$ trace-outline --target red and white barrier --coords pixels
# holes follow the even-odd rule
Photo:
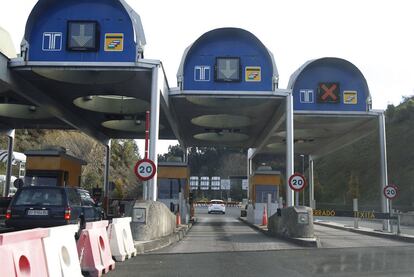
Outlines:
[[[42,243],[42,239],[48,236],[48,230],[46,229],[37,228],[37,229],[0,234],[0,266],[1,276],[48,276],[48,272],[44,250]]]
[[[132,236],[131,227],[130,228],[131,217],[126,217],[124,218],[114,218],[109,226],[108,230],[108,234],[110,243],[111,252],[116,261],[123,261],[132,257],[136,255],[137,252],[135,248]]]
[[[88,272],[90,276],[100,276],[104,273],[106,273],[115,268],[115,263],[112,257],[109,241],[106,228],[108,225],[108,220],[102,220],[104,221],[92,222],[87,223],[84,230],[82,230],[80,237],[77,243],[77,248],[79,256],[80,265],[82,270]]]
[[[49,236],[42,239],[46,258],[49,275],[55,277],[55,276],[59,277],[69,276],[82,277],[77,248],[76,241],[74,236],[79,227],[76,225],[67,225],[47,229]]]

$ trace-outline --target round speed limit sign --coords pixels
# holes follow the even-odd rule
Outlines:
[[[153,161],[149,159],[144,159],[137,162],[134,168],[134,172],[139,179],[144,181],[149,180],[153,178],[156,172],[156,167]]]
[[[391,200],[397,197],[398,195],[398,187],[394,185],[389,185],[385,187],[383,192],[384,192],[385,197]]]
[[[306,187],[307,183],[305,178],[302,174],[296,173],[289,177],[288,183],[291,189],[298,192],[299,191],[303,190]]]

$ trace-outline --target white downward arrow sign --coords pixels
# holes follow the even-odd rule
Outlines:
[[[224,69],[221,69],[221,73],[223,74],[226,79],[229,79],[235,72],[236,74],[236,69],[232,69],[231,67],[230,60],[226,60],[226,65]]]
[[[85,26],[86,25],[82,24],[78,26],[81,28],[78,36],[73,36],[73,38],[80,47],[84,47],[92,38],[92,36],[89,36],[85,35]]]

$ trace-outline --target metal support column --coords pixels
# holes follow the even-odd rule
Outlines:
[[[153,161],[157,169],[158,168],[157,147],[159,132],[159,125],[160,103],[160,93],[158,87],[158,75],[159,67],[157,64],[152,70],[151,96],[150,127],[150,136],[149,155],[149,159]],[[149,182],[149,190],[150,200],[156,201],[158,192],[157,185],[157,172],[154,176]]]
[[[385,117],[385,116],[384,112],[379,113],[379,138],[381,166],[380,172],[381,177],[380,186],[381,204],[381,208],[383,213],[390,213],[389,201],[385,196],[383,192],[384,188],[389,185],[388,184],[387,164],[386,141]],[[390,229],[389,220],[383,220],[383,230],[389,231]]]
[[[313,209],[317,208],[315,207],[314,190],[314,161],[311,155],[309,155],[309,206]]]
[[[15,134],[15,128],[11,130],[7,131],[8,141],[8,152],[6,170],[6,180],[3,193],[3,194],[6,198],[9,194],[11,184],[12,166],[13,154],[13,150]]]
[[[252,158],[251,160],[248,156],[247,161],[247,200],[249,203],[250,195],[250,177],[252,173]]]
[[[109,139],[105,145],[105,162],[104,167],[105,165],[104,172],[104,182],[103,186],[104,196],[104,201],[103,205],[106,210],[106,213],[108,213],[109,205],[109,172],[110,166],[111,146],[111,140]]]
[[[286,207],[290,207],[294,205],[294,195],[292,189],[289,187],[288,182],[289,177],[293,174],[294,170],[294,134],[293,129],[294,131],[293,120],[293,96],[290,92],[286,98],[286,177],[285,175],[286,181]]]

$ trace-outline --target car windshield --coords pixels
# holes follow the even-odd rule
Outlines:
[[[225,202],[217,200],[213,200],[209,203],[212,204],[222,204]]]
[[[63,197],[62,190],[57,188],[39,188],[37,189],[32,188],[28,189],[23,189],[17,197],[16,201],[14,205],[18,206],[21,205],[41,205],[46,206],[59,205],[63,205]]]

